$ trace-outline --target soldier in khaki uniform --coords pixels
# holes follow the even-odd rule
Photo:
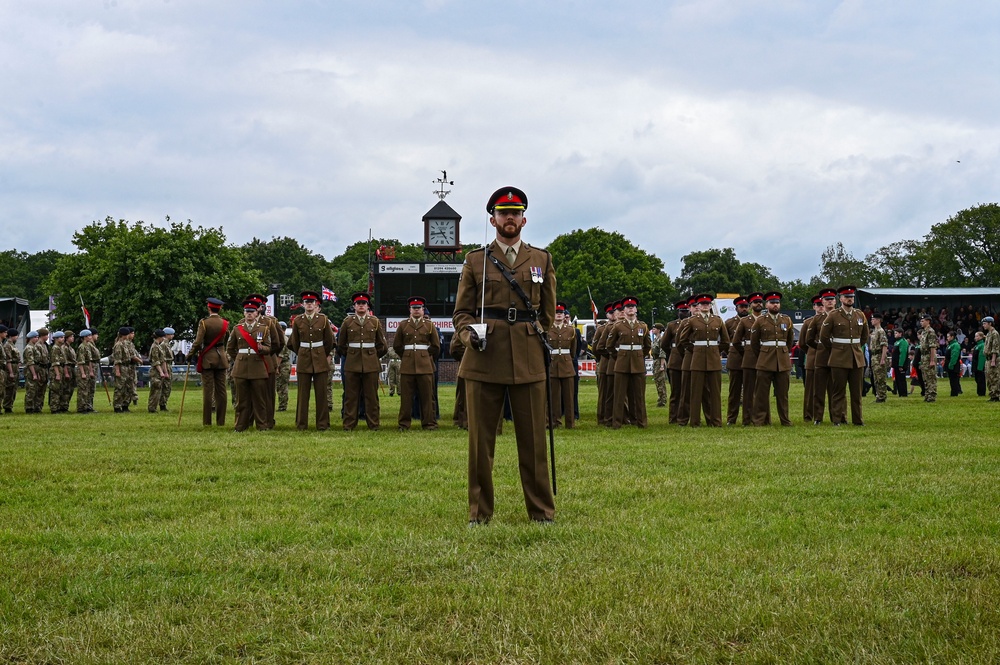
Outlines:
[[[805,371],[804,384],[803,413],[804,421],[810,424],[813,420],[812,414],[813,404],[813,391],[816,349],[811,346],[812,336],[818,334],[818,328],[814,329],[813,323],[817,320],[819,313],[823,311],[823,301],[821,296],[817,294],[811,299],[815,315],[805,320],[800,331],[799,344],[801,351],[806,354],[804,367]]]
[[[653,360],[653,378],[657,393],[657,408],[665,407],[667,402],[667,392],[666,383],[667,371],[666,366],[667,354],[661,347],[659,343],[662,336],[665,330],[664,324],[656,322],[651,328],[652,341],[651,352],[651,356]]]
[[[754,410],[751,423],[756,426],[768,425],[770,421],[770,394],[773,387],[779,420],[782,426],[791,426],[788,395],[789,391],[790,375],[792,367],[789,354],[794,338],[794,328],[790,317],[780,313],[782,293],[772,291],[764,295],[767,312],[756,318],[751,331],[751,347],[757,358],[755,367],[756,371],[755,383]]]
[[[24,408],[26,414],[36,413],[35,406],[37,392],[40,388],[43,369],[39,364],[36,349],[39,337],[38,331],[32,330],[27,333],[25,346],[21,353],[21,363],[24,369],[24,381],[25,385],[24,398]]]
[[[987,316],[982,319],[982,326],[986,334],[984,343],[983,352],[985,356],[985,367],[987,390],[990,402],[1000,402],[1000,333],[996,330],[993,316]]]
[[[726,425],[735,425],[739,417],[740,407],[742,399],[743,381],[742,359],[743,355],[743,345],[736,343],[736,330],[741,320],[749,315],[749,300],[744,296],[740,296],[734,299],[734,305],[736,309],[736,316],[729,318],[725,322],[731,341],[728,351],[726,367],[729,379]]]
[[[287,329],[287,324],[283,321],[279,321],[280,335],[285,338],[286,342],[278,356],[279,361],[275,386],[277,395],[277,411],[286,411],[289,397],[289,388],[291,368],[291,351],[287,345],[287,337],[285,333]]]
[[[164,329],[156,329],[153,334],[153,342],[150,347],[149,354],[149,393],[147,403],[147,412],[156,414],[159,410],[164,384],[171,380],[170,371],[166,363],[166,354],[169,354],[169,349],[165,349],[162,342],[166,335]]]
[[[415,296],[408,299],[411,316],[398,325],[394,338],[392,348],[401,359],[400,372],[400,405],[397,423],[401,432],[411,428],[414,395],[418,397],[422,429],[431,430],[438,430],[434,392],[435,362],[440,355],[440,341],[439,336],[431,320],[423,317],[423,311],[426,301],[423,297]]]
[[[937,352],[939,344],[937,334],[932,327],[931,315],[925,314],[919,318],[922,328],[919,334],[918,340],[921,357],[920,362],[920,368],[925,390],[924,402],[935,402],[937,394]]]
[[[20,356],[17,350],[16,343],[19,332],[16,327],[9,327],[7,333],[7,338],[5,342],[0,348],[0,378],[5,384],[5,388],[2,406],[4,413],[12,413],[18,387],[19,377]]]
[[[50,354],[49,413],[62,413],[61,404],[66,388],[67,367],[68,359],[66,354],[65,335],[64,331],[55,331],[52,335],[53,343]]]
[[[78,350],[77,363],[78,390],[77,399],[77,413],[90,413],[95,411],[93,403],[96,386],[96,374],[98,365],[100,361],[100,354],[92,339],[93,334],[88,328],[80,331],[81,342]]]
[[[757,355],[751,344],[752,338],[752,328],[757,319],[762,315],[764,307],[763,293],[755,292],[745,296],[751,308],[748,315],[740,319],[735,329],[734,336],[731,341],[732,346],[742,348],[741,368],[742,372],[742,405],[743,411],[742,422],[743,426],[751,426],[754,412],[754,401],[756,393],[756,371]],[[766,414],[766,424],[770,424],[770,412],[769,407]]]
[[[271,334],[270,323],[260,319],[259,304],[255,299],[249,298],[243,301],[244,319],[239,322],[230,336],[226,348],[227,355],[232,365],[232,376],[236,393],[236,417],[234,432],[246,431],[253,421],[258,431],[270,430],[269,395],[273,394],[268,379],[272,371],[269,364]]]
[[[705,415],[706,425],[714,427],[722,427],[721,394],[721,377],[722,371],[721,348],[728,348],[731,342],[728,332],[722,319],[711,312],[714,296],[704,293],[696,296],[697,305],[700,311],[689,318],[679,341],[679,346],[691,352],[690,404],[691,408],[688,421],[688,427],[697,427],[701,425],[701,412]]]
[[[825,317],[820,334],[820,340],[825,348],[830,348],[828,363],[830,371],[831,416],[835,425],[846,424],[847,402],[847,390],[850,390],[850,407],[852,424],[859,426],[864,424],[862,412],[862,387],[865,365],[863,346],[868,343],[870,333],[868,324],[863,313],[853,308],[856,289],[852,284],[838,288],[841,306]]]
[[[387,381],[390,398],[397,394],[401,395],[400,376],[400,372],[401,358],[392,347],[389,347],[386,354],[385,359],[387,363]]]
[[[3,412],[2,406],[6,392],[6,378],[10,368],[5,346],[6,342],[8,329],[6,325],[0,324],[0,413]]]
[[[873,380],[877,403],[885,402],[887,390],[887,370],[889,341],[886,332],[881,325],[882,315],[878,312],[874,312],[871,316],[871,327],[869,343],[870,360]]]
[[[267,329],[270,352],[265,358],[268,367],[266,409],[269,416],[270,429],[275,426],[276,389],[278,377],[278,367],[280,363],[280,355],[286,344],[286,337],[276,318],[267,314],[267,299],[263,294],[255,293],[247,296],[246,300],[252,300],[256,305],[258,309],[259,324],[264,325]]]
[[[345,357],[343,387],[345,396],[343,425],[344,431],[351,431],[357,426],[360,394],[364,396],[366,422],[369,430],[377,430],[380,426],[380,408],[378,392],[379,379],[382,369],[380,358],[386,354],[388,346],[380,320],[369,313],[371,298],[367,293],[359,292],[351,296],[355,311],[347,316],[341,326],[337,341],[337,350],[340,356]]]
[[[649,353],[651,345],[648,327],[637,318],[638,299],[631,295],[622,300],[624,317],[613,326],[606,339],[606,345],[613,359],[614,385],[614,393],[615,397],[612,420],[612,429],[620,429],[623,424],[631,424],[644,429],[648,424],[645,401],[646,373],[645,360]]]
[[[51,376],[51,364],[50,351],[48,343],[49,331],[45,328],[40,328],[34,350],[37,379],[36,389],[33,394],[32,413],[42,413],[47,389]]]
[[[528,202],[525,193],[518,189],[506,186],[493,194],[486,203],[491,223],[496,229],[496,239],[486,248],[468,252],[459,282],[453,319],[455,331],[467,348],[458,374],[466,380],[469,433],[469,525],[486,524],[494,513],[494,490],[492,474],[497,428],[502,412],[505,392],[509,397],[517,445],[521,484],[528,515],[534,521],[549,522],[554,519],[555,506],[549,477],[545,430],[545,345],[541,334],[555,323],[556,279],[551,254],[521,241],[521,230],[528,221],[524,215]],[[530,301],[530,307],[512,288],[503,271],[512,276]],[[482,320],[486,335],[480,335],[472,326]]]
[[[678,425],[687,426],[690,420],[691,406],[691,379],[692,351],[690,347],[678,345],[677,349],[682,356],[681,365],[681,394],[678,412]],[[693,295],[687,300],[689,311],[688,318],[684,320],[678,330],[678,343],[691,322],[691,318],[697,314],[699,310],[696,300],[697,295]]]
[[[823,311],[815,317],[811,325],[810,344],[815,351],[815,372],[813,384],[813,398],[812,414],[814,426],[822,423],[828,402],[830,403],[832,420],[832,394],[830,390],[830,370],[829,359],[832,349],[828,346],[824,346],[821,340],[822,326],[828,316],[834,310],[836,302],[836,289],[826,288],[819,291],[823,304]]]
[[[605,353],[604,340],[610,329],[616,320],[614,302],[604,304],[606,320],[597,324],[592,342],[592,351],[596,359],[596,375],[598,399],[597,406],[597,420],[599,425],[609,426],[612,414],[612,388],[610,384],[613,377],[609,374],[610,356]]]
[[[453,412],[453,425],[459,429],[468,430],[468,420],[466,404],[466,391],[464,378],[459,375],[456,378],[456,394]],[[457,334],[453,334],[449,346],[449,353],[459,367],[464,356],[465,347],[461,342],[461,337]]]
[[[308,430],[310,392],[314,390],[316,399],[315,409],[316,427],[319,432],[330,428],[328,374],[331,370],[329,357],[336,347],[336,341],[328,317],[320,312],[320,294],[315,291],[303,291],[300,296],[305,313],[294,318],[291,322],[292,333],[288,340],[288,348],[297,355],[296,369],[297,381],[296,426],[299,431]]]
[[[68,413],[71,399],[77,387],[76,373],[77,359],[77,352],[73,345],[75,338],[75,333],[71,330],[65,332],[65,351],[66,363],[64,369],[64,384],[60,404],[60,411],[64,413]]]
[[[559,428],[564,416],[567,429],[574,428],[574,392],[575,374],[573,363],[577,350],[577,336],[575,327],[567,321],[567,305],[561,301],[556,304],[555,322],[547,332],[548,341],[551,348],[550,381],[551,410],[554,419],[551,426]],[[547,422],[550,414],[546,413]]]
[[[681,398],[682,384],[682,372],[683,352],[677,348],[677,341],[679,329],[683,322],[688,317],[689,311],[687,300],[682,300],[674,304],[677,315],[676,319],[668,323],[664,332],[659,341],[660,348],[666,355],[666,366],[669,377],[670,389],[668,424],[678,424],[678,415]]]
[[[229,330],[229,322],[219,315],[224,302],[216,298],[208,298],[206,302],[209,316],[200,320],[195,340],[188,354],[189,359],[192,355],[197,357],[196,370],[202,375],[203,405],[203,426],[212,426],[212,416],[214,411],[217,426],[224,426],[228,405],[226,379],[228,360],[224,351],[226,347],[226,336]]]

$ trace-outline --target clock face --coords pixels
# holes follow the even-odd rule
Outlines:
[[[456,235],[457,231],[457,221],[453,219],[428,219],[428,237],[427,246],[432,247],[454,247],[457,243]]]

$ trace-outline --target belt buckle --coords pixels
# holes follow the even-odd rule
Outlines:
[[[509,307],[507,314],[507,319],[508,323],[515,323],[517,320],[517,311],[515,307]]]

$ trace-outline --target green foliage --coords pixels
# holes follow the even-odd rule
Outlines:
[[[768,267],[755,263],[741,263],[737,258],[733,248],[698,250],[682,257],[683,268],[674,285],[682,296],[700,293],[709,293],[715,295],[721,293],[732,293],[744,295],[751,292],[777,289],[780,281],[773,275]]]
[[[42,288],[42,284],[58,263],[65,255],[55,250],[47,250],[32,254],[13,249],[0,252],[0,295],[7,297],[18,297],[28,299],[31,309],[48,309],[48,296],[51,294]]]
[[[935,258],[935,265],[943,267],[954,267],[953,279],[959,284],[943,284],[939,286],[962,286],[983,287],[1000,285],[1000,238],[1000,205],[994,203],[980,205],[958,212],[943,223],[933,225],[924,242]]]
[[[853,284],[859,287],[867,286],[871,281],[871,271],[863,260],[856,259],[839,240],[835,245],[828,246],[823,252],[821,256],[820,273],[819,277],[823,284],[835,288],[849,284]]]
[[[620,233],[591,228],[586,230],[578,230],[556,237],[547,248],[552,254],[557,276],[558,299],[567,303],[572,313],[582,319],[591,319],[588,291],[588,286],[599,309],[608,301],[631,295],[637,297],[640,303],[640,318],[648,318],[654,306],[664,313],[674,300],[675,292],[659,258],[642,250],[630,242]]]
[[[94,222],[75,234],[73,241],[79,252],[62,257],[44,284],[44,288],[58,295],[55,326],[78,329],[84,324],[79,302],[81,294],[91,315],[92,325],[103,333],[105,343],[120,326],[131,325],[136,329],[137,346],[147,347],[154,329],[166,326],[174,327],[179,336],[191,334],[196,323],[205,313],[205,297],[220,297],[235,309],[247,293],[263,290],[264,284],[259,272],[248,267],[240,250],[227,244],[222,230],[172,222],[168,229],[108,218],[101,222]]]

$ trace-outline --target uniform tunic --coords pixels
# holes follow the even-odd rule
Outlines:
[[[296,427],[300,430],[308,430],[310,392],[314,390],[316,399],[315,410],[316,427],[320,432],[330,428],[330,399],[328,383],[328,376],[331,370],[329,356],[334,350],[336,343],[328,318],[323,313],[317,313],[310,317],[304,314],[296,317],[291,323],[292,333],[288,340],[288,348],[297,355],[296,368],[297,384]]]
[[[738,421],[743,389],[743,371],[742,367],[743,345],[735,343],[736,331],[743,317],[737,316],[726,320],[726,325],[730,338],[730,345],[728,349],[726,367],[729,380],[726,421],[728,425],[734,425]]]
[[[257,321],[252,324],[243,319],[229,337],[226,349],[227,356],[232,364],[232,376],[237,397],[236,402],[236,420],[234,428],[237,432],[247,430],[252,421],[258,430],[271,430],[268,395],[271,392],[268,379],[272,371],[269,365],[270,347],[270,325],[265,321]],[[244,334],[256,343],[257,349],[245,338]]]
[[[751,425],[754,411],[754,401],[756,393],[756,369],[757,355],[751,345],[753,325],[758,317],[751,312],[745,317],[741,318],[736,328],[735,335],[731,341],[733,346],[737,346],[743,349],[741,361],[742,379],[743,386],[742,397],[742,406],[743,410],[742,423],[745,427]],[[766,415],[766,424],[770,424],[770,413],[769,408]]]
[[[96,346],[88,337],[79,345],[77,363],[78,386],[77,407],[77,413],[88,413],[94,411],[94,396],[96,388],[96,378],[100,360],[100,354]]]
[[[881,402],[886,400],[887,387],[886,383],[887,379],[888,346],[889,342],[885,330],[880,326],[871,330],[869,342],[870,360],[873,382],[877,401]],[[886,358],[883,362],[883,353]]]
[[[770,393],[773,386],[779,421],[784,426],[791,426],[788,397],[790,377],[792,367],[789,355],[789,351],[794,339],[794,329],[790,317],[783,314],[773,315],[767,312],[756,319],[751,330],[751,347],[757,358],[755,366],[756,372],[755,382],[754,411],[752,418],[752,424],[759,427],[770,423]]]
[[[613,361],[605,343],[613,324],[607,321],[599,324],[595,333],[593,346],[594,354],[597,358],[598,405],[597,412],[599,425],[610,426],[612,422],[614,398],[613,382],[614,378],[612,367]]]
[[[559,427],[564,416],[566,428],[573,428],[575,424],[574,415],[575,373],[573,362],[577,352],[577,340],[576,329],[572,324],[553,325],[548,331],[547,335],[552,352],[550,370],[550,389],[553,426]]]
[[[939,344],[937,334],[930,326],[920,331],[918,339],[921,355],[920,366],[925,392],[925,401],[930,402],[936,401],[937,391],[937,366],[936,355]]]
[[[868,343],[870,335],[869,326],[862,311],[853,308],[849,311],[843,308],[837,308],[825,317],[820,333],[820,340],[824,348],[830,348],[828,360],[831,420],[836,424],[846,424],[847,408],[847,391],[850,390],[850,400],[851,422],[856,425],[863,425],[862,402],[862,389],[865,365],[863,346]]]
[[[722,371],[721,348],[728,348],[731,342],[728,332],[722,319],[714,315],[693,314],[689,317],[678,344],[691,354],[690,407],[688,426],[695,427],[700,426],[702,411],[705,416],[706,424],[710,426],[721,427],[723,423],[721,413],[721,375]]]
[[[490,262],[484,263],[484,249],[468,252],[459,283],[453,320],[455,329],[466,348],[458,373],[466,381],[469,428],[469,519],[478,522],[490,520],[494,511],[494,490],[492,473],[497,427],[502,412],[505,392],[509,397],[517,444],[520,476],[527,513],[534,520],[553,519],[555,508],[549,477],[545,430],[545,364],[543,340],[528,319],[530,315],[523,300],[516,295],[497,267]],[[512,266],[495,240],[489,247],[499,261],[510,270],[536,309],[538,326],[544,331],[554,323],[556,280],[550,253],[522,242]],[[485,350],[472,346],[469,326],[480,321],[482,315],[487,329]],[[480,312],[481,298],[485,298],[485,311]]]
[[[400,323],[395,334],[392,348],[401,360],[400,368],[401,378],[401,397],[398,418],[398,426],[402,429],[409,429],[412,421],[413,400],[416,394],[419,398],[421,425],[423,429],[437,429],[436,408],[434,397],[434,384],[435,362],[440,355],[440,339],[438,333],[431,320],[426,318],[408,318]]]
[[[645,360],[651,348],[651,342],[646,325],[640,321],[630,321],[624,319],[614,324],[607,336],[606,345],[613,359],[614,385],[614,402],[612,418],[612,429],[618,429],[627,422],[644,429],[648,425],[645,401],[646,373]]]
[[[666,354],[666,362],[670,388],[668,424],[678,424],[678,415],[682,390],[682,372],[683,352],[676,347],[677,338],[680,325],[683,323],[683,319],[677,319],[667,324],[666,328],[659,341],[661,350]]]
[[[214,411],[217,426],[224,426],[228,404],[226,382],[226,374],[228,367],[228,360],[224,351],[227,342],[225,334],[228,330],[228,322],[215,312],[207,317],[200,320],[195,340],[188,355],[198,357],[202,379],[203,401],[203,425],[207,426],[211,425]]]
[[[382,325],[378,318],[370,314],[362,317],[352,313],[344,319],[337,340],[337,349],[339,354],[345,358],[343,383],[345,396],[343,426],[345,430],[353,430],[357,425],[360,400],[360,395],[364,394],[365,414],[366,422],[369,429],[375,430],[380,427],[380,408],[378,392],[379,379],[382,369],[380,358],[385,355],[388,347]]]

